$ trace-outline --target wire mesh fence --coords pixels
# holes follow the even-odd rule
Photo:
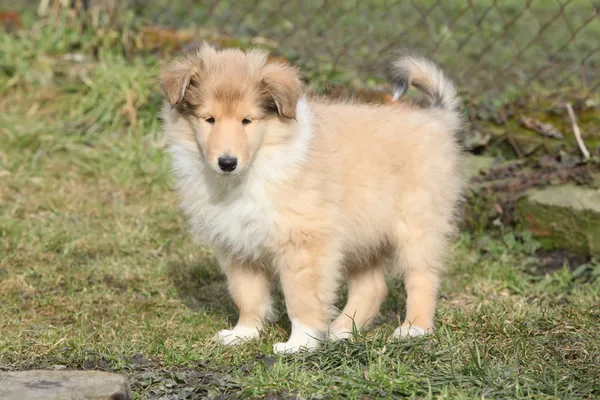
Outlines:
[[[583,96],[599,91],[600,84],[600,0],[428,0],[424,1],[390,0],[313,0],[298,2],[256,0],[243,2],[228,0],[195,1],[175,0],[157,0],[150,2],[139,0],[78,0],[89,9],[99,8],[114,13],[129,12],[144,24],[179,29],[201,28],[203,32],[215,32],[233,38],[263,37],[262,44],[276,49],[281,55],[330,80],[356,80],[366,85],[381,78],[381,62],[401,48],[411,49],[434,59],[467,89],[504,91],[514,88],[518,90],[534,85],[548,90],[577,89]],[[44,0],[38,3],[49,7],[58,0]],[[63,3],[77,3],[72,0],[62,0]]]

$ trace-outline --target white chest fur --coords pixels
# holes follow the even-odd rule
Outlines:
[[[198,235],[207,243],[220,248],[240,257],[256,259],[263,253],[275,219],[275,211],[265,192],[264,185],[259,182],[243,181],[227,182],[231,177],[214,177],[212,171],[201,170],[198,165],[198,155],[174,146],[170,149],[173,157],[173,165],[179,191],[182,197],[181,206],[188,219],[192,232]]]
[[[306,160],[310,141],[312,137],[310,111],[305,100],[301,99],[297,106],[297,123],[288,129],[293,129],[290,139],[277,148],[267,152],[259,152],[245,177],[225,177],[217,175],[203,164],[196,149],[191,149],[188,144],[172,142],[169,148],[172,158],[174,175],[182,199],[181,206],[188,219],[192,232],[209,244],[240,258],[257,260],[273,245],[272,239],[275,234],[275,225],[278,215],[273,199],[269,198],[266,188],[267,184],[273,185],[289,179],[291,175],[298,172]],[[183,129],[179,126],[174,127],[166,117],[165,122],[165,129]]]

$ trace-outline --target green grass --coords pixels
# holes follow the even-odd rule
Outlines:
[[[210,251],[191,241],[172,189],[157,113],[161,98],[156,83],[158,59],[146,54],[125,59],[118,40],[102,46],[97,58],[90,56],[88,44],[98,38],[64,22],[59,32],[40,23],[18,36],[0,35],[0,306],[0,368],[50,368],[57,364],[77,369],[99,368],[129,375],[137,398],[152,398],[189,387],[189,397],[220,394],[259,398],[271,393],[290,393],[309,398],[597,398],[600,394],[600,280],[592,274],[574,271],[568,266],[547,274],[537,272],[536,242],[512,232],[496,239],[463,234],[457,243],[441,295],[435,336],[400,342],[387,340],[405,308],[401,282],[390,281],[390,294],[375,328],[347,342],[328,344],[316,354],[282,357],[273,356],[270,345],[285,338],[290,329],[284,313],[260,340],[234,349],[215,345],[210,337],[236,320],[236,312],[227,294],[226,284]],[[78,63],[63,56],[76,51],[84,56]]]

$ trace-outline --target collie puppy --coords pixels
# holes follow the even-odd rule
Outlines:
[[[451,237],[455,230],[455,217],[463,183],[459,133],[462,124],[456,89],[435,64],[421,57],[398,57],[389,68],[396,100],[413,84],[431,99],[426,108],[408,104],[364,105],[306,97],[298,70],[285,62],[270,60],[264,51],[218,50],[206,45],[167,65],[161,73],[161,85],[166,97],[162,115],[181,205],[193,233],[212,246],[228,282],[229,291],[240,313],[236,327],[218,332],[217,339],[225,345],[257,338],[271,315],[271,283],[280,281],[292,327],[288,342],[274,344],[276,354],[316,348],[322,340],[348,338],[355,329],[363,329],[377,313],[387,294],[385,274],[403,274],[407,296],[405,321],[393,334],[396,338],[420,336],[432,331],[440,276]],[[348,299],[343,310],[335,315],[336,290],[342,279],[347,279]]]

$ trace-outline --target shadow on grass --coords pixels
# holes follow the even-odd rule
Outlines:
[[[237,316],[237,310],[230,297],[228,291],[226,279],[220,270],[216,260],[211,257],[201,260],[186,262],[181,260],[168,263],[168,275],[177,291],[178,295],[184,304],[192,310],[197,311],[202,311],[227,315],[231,320]]]
[[[168,275],[177,291],[178,295],[184,304],[192,310],[198,312],[206,312],[225,315],[231,324],[235,324],[238,315],[238,311],[229,294],[226,279],[220,270],[216,260],[212,257],[188,262],[181,260],[168,263]],[[388,280],[389,295],[381,308],[380,313],[373,322],[373,326],[384,325],[398,326],[399,316],[403,316],[406,302],[402,279]],[[272,323],[286,330],[290,330],[290,324],[285,309],[285,303],[279,285],[275,285],[273,293],[274,300],[275,318]],[[339,291],[340,295],[336,305],[341,311],[347,299],[346,286],[342,284]]]

